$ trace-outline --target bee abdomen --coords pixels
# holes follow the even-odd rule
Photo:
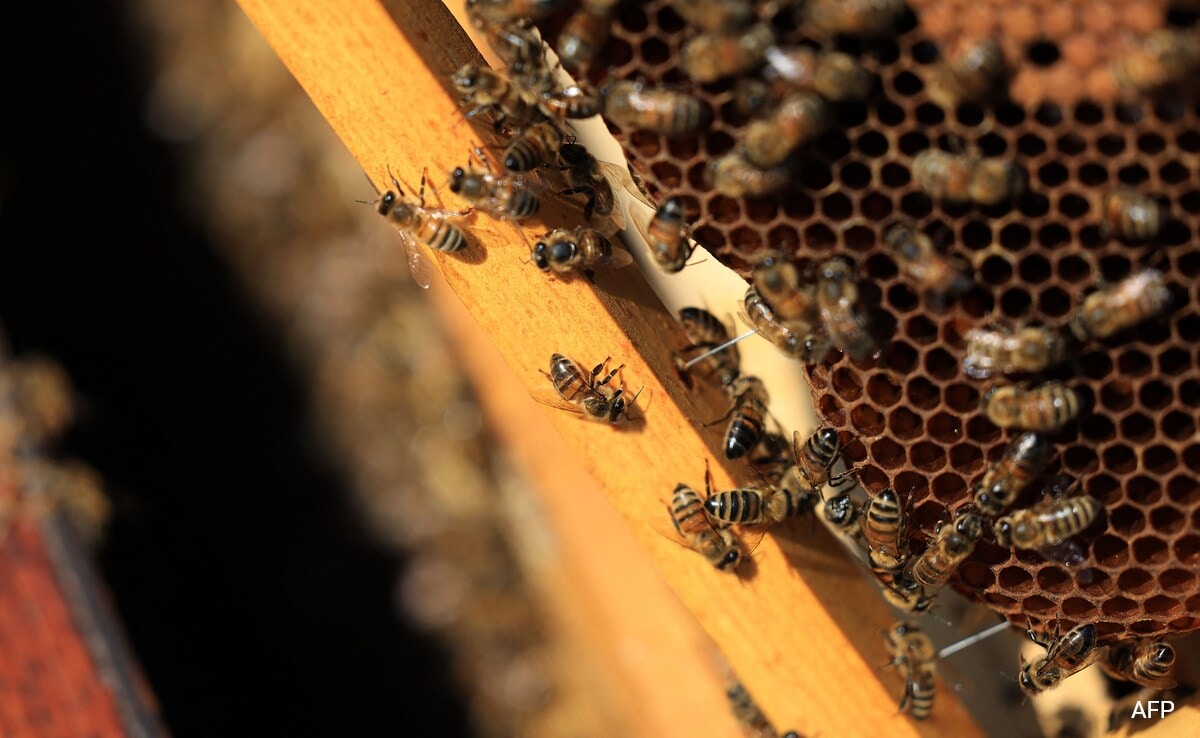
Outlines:
[[[760,417],[743,415],[734,419],[729,426],[726,437],[725,448],[726,457],[730,459],[740,458],[744,456],[759,443],[764,432],[764,426]]]
[[[713,519],[722,523],[751,524],[762,522],[763,518],[763,502],[761,494],[757,490],[749,489],[738,489],[721,492],[709,498],[705,503],[706,510]]]
[[[514,192],[510,208],[510,215],[514,218],[519,219],[533,216],[540,210],[540,201],[538,197],[528,190],[521,189]]]
[[[458,227],[450,223],[439,222],[427,244],[438,251],[447,252],[456,252],[466,247],[467,243],[466,237]]]

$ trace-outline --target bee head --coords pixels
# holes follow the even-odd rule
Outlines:
[[[741,554],[737,547],[735,546],[724,554],[716,564],[717,568],[723,571],[732,571],[736,569],[741,560]]]
[[[479,80],[479,67],[473,64],[466,64],[459,69],[451,78],[452,83],[458,89],[463,92],[468,92],[474,89]]]
[[[397,194],[390,190],[382,195],[378,202],[377,212],[381,215],[387,215],[397,201]]]
[[[994,525],[994,531],[996,543],[1003,547],[1011,546],[1013,531],[1013,524],[1010,516],[1005,516],[998,519]]]
[[[1152,662],[1161,666],[1169,666],[1174,663],[1176,658],[1175,651],[1172,646],[1164,642],[1158,642],[1152,645],[1153,651],[1151,658]]]
[[[575,143],[566,143],[561,146],[559,154],[564,163],[570,166],[575,166],[587,160],[589,154],[585,146]]]
[[[1018,682],[1021,689],[1028,695],[1033,696],[1039,694],[1042,690],[1031,675],[1034,664],[1028,664],[1022,670],[1018,678]]]
[[[549,247],[549,258],[552,262],[565,263],[569,261],[574,257],[578,250],[578,246],[573,240],[567,239],[562,239],[557,241]]]
[[[456,167],[451,174],[450,178],[449,187],[450,190],[455,193],[459,193],[463,186],[466,175],[466,170],[462,167]]]
[[[620,417],[625,411],[627,406],[624,398],[620,397],[620,390],[614,395],[608,413],[608,420],[612,423],[617,423]]]
[[[673,220],[682,220],[684,216],[684,205],[682,199],[677,196],[672,196],[663,202],[658,211],[659,216]]]
[[[537,268],[543,271],[549,270],[548,246],[543,242],[539,240],[534,247],[531,254],[531,259]]]

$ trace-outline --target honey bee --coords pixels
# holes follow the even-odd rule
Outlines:
[[[822,332],[802,335],[793,331],[777,318],[773,310],[762,298],[754,287],[750,287],[745,295],[741,313],[744,321],[786,355],[808,364],[816,363],[827,353],[831,343],[827,335]]]
[[[930,597],[945,587],[951,577],[964,560],[972,554],[983,532],[983,520],[973,513],[967,513],[958,517],[951,526],[942,526],[925,551],[916,558],[912,565],[911,572],[912,579],[923,587],[923,596]]]
[[[953,203],[972,202],[981,205],[994,205],[1019,195],[1024,190],[1024,177],[1020,168],[1012,162],[997,158],[983,158],[950,153],[930,148],[919,153],[913,160],[912,173],[917,185],[927,192],[935,199]]]
[[[1001,459],[986,472],[974,494],[975,505],[983,515],[998,516],[1010,507],[1024,488],[1044,471],[1053,455],[1053,448],[1043,437],[1033,432],[1025,431],[1007,444]]]
[[[762,169],[749,162],[744,156],[735,151],[720,156],[710,161],[708,165],[707,174],[710,182],[717,191],[731,198],[764,197],[775,193],[784,188],[791,179],[791,172],[785,167],[774,167]]]
[[[1097,632],[1094,624],[1079,625],[1060,638],[1056,620],[1055,635],[1048,640],[1041,640],[1030,626],[1026,633],[1031,640],[1048,651],[1042,658],[1023,665],[1018,680],[1021,689],[1030,696],[1035,696],[1058,685],[1061,681],[1095,662],[1104,654],[1105,649],[1096,647]]]
[[[1144,242],[1153,239],[1161,229],[1163,216],[1162,209],[1157,201],[1132,189],[1122,187],[1106,194],[1101,207],[1103,217],[1102,228],[1106,234],[1114,234],[1131,242]]]
[[[692,345],[688,348],[689,352],[695,349],[707,351],[727,342],[730,337],[726,326],[715,316],[703,309],[694,307],[684,307],[679,314],[680,322]],[[725,386],[730,386],[740,373],[740,353],[736,345],[732,345],[727,348],[704,359],[702,363]]]
[[[767,251],[758,261],[753,270],[752,277],[758,293],[772,308],[775,316],[794,332],[804,334],[812,332],[819,319],[816,295],[816,286],[810,283],[802,284],[795,266],[776,251]]]
[[[1056,380],[1028,388],[1017,386],[993,387],[983,394],[982,403],[985,414],[992,423],[1002,428],[1014,428],[1044,432],[1056,431],[1074,419],[1079,414],[1082,402],[1077,391]]]
[[[644,226],[639,226],[639,231],[646,242],[655,261],[665,272],[674,273],[681,271],[694,251],[694,246],[690,239],[691,229],[685,221],[685,209],[683,199],[677,195],[666,199]]]
[[[755,24],[744,30],[730,32],[729,28],[720,31],[700,33],[685,42],[680,51],[680,61],[684,71],[695,82],[703,84],[715,82],[723,78],[739,76],[763,64],[765,51],[775,43],[775,34],[770,24],[764,22]]]
[[[1129,276],[1114,286],[1103,288],[1086,296],[1080,309],[1071,322],[1072,330],[1080,340],[1106,338],[1155,316],[1164,310],[1172,300],[1162,272],[1151,269],[1146,269]]]
[[[935,104],[951,110],[961,104],[980,101],[993,92],[1004,73],[1004,60],[1002,51],[998,43],[990,38],[973,41],[959,52],[943,61],[934,71],[927,89],[930,98]]]
[[[905,10],[903,0],[811,0],[804,5],[804,17],[807,27],[824,36],[846,35],[864,37],[879,37],[892,34],[896,23]]]
[[[613,12],[621,0],[586,0],[568,19],[559,35],[556,48],[560,59],[564,65],[574,68],[589,64],[596,56],[607,41],[610,31]]]
[[[369,204],[377,204],[377,212],[398,228],[409,268],[418,285],[428,289],[431,277],[428,261],[417,246],[417,242],[442,252],[456,252],[468,246],[467,236],[449,219],[468,215],[471,211],[428,210],[424,208],[424,192],[426,177],[423,172],[417,205],[407,201],[397,179],[392,177],[393,190],[389,190]]]
[[[461,104],[471,103],[476,106],[465,116],[471,118],[481,113],[491,111],[495,112],[497,129],[509,119],[521,127],[539,118],[541,114],[520,87],[503,75],[488,68],[467,63],[451,76],[452,85],[463,94]]]
[[[469,166],[458,167],[450,173],[449,189],[470,202],[477,208],[498,218],[519,221],[537,214],[540,208],[540,200],[532,183],[518,177],[498,177],[485,169],[474,169]]]
[[[932,643],[915,622],[897,622],[885,635],[885,646],[892,659],[889,665],[900,669],[905,679],[905,690],[899,706],[901,712],[908,710],[914,719],[923,720],[931,716],[934,700],[936,683],[935,651]]]
[[[701,499],[697,492],[681,482],[676,488],[670,510],[671,521],[676,531],[687,546],[702,555],[718,570],[734,572],[742,559],[739,543],[729,528],[716,529],[708,517]]]
[[[869,551],[872,568],[887,572],[895,572],[901,569],[907,558],[907,548],[904,534],[906,526],[906,511],[902,499],[890,488],[886,488],[875,495],[867,505],[861,526]]]
[[[754,21],[755,12],[751,3],[744,0],[674,0],[670,5],[689,25],[694,26],[705,32],[718,32],[744,28]]]
[[[733,94],[733,104],[738,113],[747,118],[756,117],[765,112],[772,100],[772,89],[765,81],[756,77],[741,77],[735,84]]]
[[[1091,525],[1098,517],[1103,507],[1098,501],[1088,496],[1075,496],[1057,500],[1047,500],[1027,509],[1021,509],[997,519],[994,525],[996,543],[1001,546],[1028,549],[1054,545],[1080,533]]]
[[[698,98],[686,93],[659,87],[646,87],[642,82],[619,81],[602,88],[603,112],[606,118],[621,126],[648,131],[674,138],[689,136],[711,121],[712,114],[707,105]]]
[[[831,469],[841,456],[841,443],[837,431],[829,427],[817,428],[803,443],[801,434],[797,431],[793,434],[793,451],[798,471],[810,485],[816,488],[826,484],[833,488],[853,480],[847,472],[840,475],[831,475]]]
[[[468,4],[468,13],[473,25],[482,30],[491,47],[505,63],[509,72],[517,76],[522,82],[532,89],[541,89],[547,86],[552,78],[551,70],[545,60],[545,46],[531,22],[522,20],[501,24],[492,24],[472,13],[478,4]]]
[[[853,500],[848,492],[843,492],[823,501],[822,512],[826,521],[843,533],[857,539],[861,534],[857,525],[861,509]]]
[[[947,258],[935,250],[932,240],[909,223],[898,223],[885,232],[885,240],[892,250],[898,265],[903,273],[913,280],[927,292],[935,295],[941,300],[956,297],[972,287],[972,280]]]
[[[574,230],[558,229],[545,235],[535,245],[531,253],[531,260],[541,271],[563,274],[582,272],[591,278],[595,268],[622,268],[632,263],[632,256],[622,248],[614,246],[610,240],[595,230],[581,225]]]
[[[758,444],[765,431],[765,419],[769,402],[769,395],[761,380],[754,376],[740,375],[728,386],[727,392],[731,399],[731,406],[726,414],[709,425],[729,419],[725,439],[725,453],[727,458],[732,459],[743,457]]]
[[[795,466],[789,443],[783,436],[777,433],[767,432],[763,436],[758,445],[751,453],[749,457],[749,463],[766,481],[775,486],[780,486],[787,473]]]
[[[503,25],[527,19],[536,20],[543,19],[556,12],[564,5],[564,0],[467,0],[467,14],[479,25]]]
[[[1104,659],[1100,663],[1102,669],[1113,678],[1124,681],[1130,681],[1145,687],[1157,689],[1174,689],[1178,683],[1168,675],[1176,660],[1176,651],[1169,643],[1145,639],[1133,639],[1110,646]]]
[[[519,173],[530,171],[547,163],[557,155],[563,143],[563,135],[556,126],[546,120],[525,128],[510,142],[504,152],[503,166],[510,172]]]
[[[705,501],[705,508],[714,524],[720,527],[732,524],[747,525],[759,525],[777,523],[808,513],[814,506],[818,496],[809,486],[791,484],[777,488],[764,481],[755,485],[713,493]]]
[[[1148,35],[1143,42],[1112,62],[1111,69],[1119,91],[1125,98],[1139,98],[1185,81],[1189,74],[1193,73],[1200,64],[1200,43],[1190,30],[1175,30],[1161,29]]]
[[[802,46],[780,48],[773,45],[765,51],[769,74],[796,90],[809,90],[817,93],[826,100],[836,102],[863,99],[871,89],[873,78],[853,56],[839,52],[821,51]]]
[[[629,421],[628,410],[640,396],[641,390],[627,403],[624,397],[624,388],[611,389],[607,386],[625,365],[619,365],[599,379],[612,357],[607,357],[602,363],[594,367],[590,373],[586,373],[572,360],[556,352],[550,359],[550,372],[542,372],[551,382],[554,390],[535,391],[532,396],[538,402],[581,415],[586,420],[617,424],[623,417]]]
[[[829,121],[828,104],[816,93],[805,91],[796,91],[786,95],[767,117],[753,121],[746,127],[742,142],[742,154],[746,161],[762,170],[768,170],[784,162],[790,153],[803,144],[812,140],[826,129]]]
[[[883,585],[882,594],[884,598],[889,604],[897,609],[907,613],[923,613],[932,605],[934,598],[926,594],[923,587],[905,576],[902,570],[892,570],[882,568],[880,563],[872,563],[872,571]]]
[[[581,144],[567,143],[562,146],[559,156],[563,163],[568,183],[572,186],[558,194],[562,195],[587,194],[583,217],[590,220],[594,216],[610,219],[617,229],[625,229],[626,221],[615,195],[614,185],[619,185],[639,199],[649,204],[637,190],[626,169],[612,163],[598,160]]]
[[[548,117],[559,122],[569,119],[573,120],[590,118],[599,114],[601,107],[601,101],[597,93],[585,87],[574,85],[563,89],[552,89],[540,93],[537,104],[542,113]]]
[[[835,258],[822,263],[819,272],[817,286],[817,302],[824,327],[833,343],[855,359],[861,361],[878,355],[879,349],[869,330],[869,322],[865,314],[859,312],[853,307],[859,293],[851,265],[843,259]]]
[[[1067,359],[1067,343],[1057,331],[1044,326],[1028,326],[1018,329],[1015,333],[1001,330],[973,329],[968,331],[965,337],[968,343],[967,355],[963,363],[964,372],[974,378],[982,379],[997,373],[1035,373],[1060,364]]]

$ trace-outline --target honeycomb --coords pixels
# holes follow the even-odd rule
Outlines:
[[[734,148],[747,119],[735,107],[733,79],[694,86],[678,66],[678,50],[692,32],[666,0],[620,6],[601,62],[586,71],[591,83],[636,78],[689,91],[711,105],[715,122],[697,136],[677,140],[608,123],[651,192],[683,195],[691,218],[705,221],[694,234],[726,264],[748,278],[750,258],[768,247],[790,254],[802,271],[837,253],[853,259],[876,337],[885,348],[881,360],[856,363],[836,350],[808,371],[817,414],[840,431],[847,459],[870,495],[890,485],[908,500],[913,551],[922,550],[940,519],[969,500],[973,487],[1015,432],[998,429],[980,413],[980,397],[988,385],[961,372],[968,328],[1038,323],[1061,329],[1084,294],[1148,264],[1164,271],[1175,299],[1168,314],[1105,340],[1075,347],[1072,361],[1043,375],[1068,381],[1080,389],[1092,411],[1050,438],[1057,452],[1045,476],[1027,487],[1017,505],[1030,505],[1059,475],[1081,480],[1081,490],[1104,504],[1104,518],[1073,540],[1078,551],[1014,551],[996,546],[989,533],[956,577],[955,586],[1015,623],[1095,623],[1105,643],[1121,637],[1178,633],[1200,627],[1200,308],[1200,248],[1193,239],[1200,225],[1200,105],[1179,100],[1127,102],[1064,99],[1038,102],[1055,84],[998,101],[943,110],[927,98],[924,85],[943,45],[959,42],[964,34],[1009,33],[1003,44],[1018,83],[1040,51],[1020,46],[1052,44],[1080,80],[1106,67],[1114,35],[1150,29],[1167,21],[1161,2],[1127,5],[1138,21],[1118,18],[1107,32],[1089,10],[1086,24],[1077,4],[914,2],[898,22],[894,37],[868,42],[841,38],[824,46],[855,55],[878,80],[866,101],[833,104],[835,126],[800,152],[792,182],[776,197],[739,200],[716,193],[706,179],[706,163]],[[1012,202],[982,207],[934,202],[913,184],[913,156],[931,147],[952,150],[957,146],[1016,161],[1029,174],[1026,192]],[[975,287],[946,306],[935,304],[900,273],[881,236],[888,226],[911,219],[947,253],[969,265]],[[1127,185],[1160,199],[1169,215],[1155,244],[1133,246],[1105,236],[1098,225],[1101,196],[1116,185]],[[770,19],[782,43],[814,41],[785,9]],[[552,45],[560,17],[542,24]],[[1049,40],[1029,35],[1036,28],[1063,36]],[[1083,38],[1091,55],[1077,50]]]

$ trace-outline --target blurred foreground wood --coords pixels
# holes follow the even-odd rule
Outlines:
[[[595,288],[585,280],[550,280],[526,263],[529,251],[514,227],[477,216],[468,224],[475,243],[462,256],[433,255],[446,280],[521,384],[521,390],[490,380],[480,389],[524,409],[500,410],[515,441],[524,439],[526,413],[539,413],[557,430],[571,456],[523,441],[529,459],[556,459],[535,477],[558,480],[547,492],[549,512],[573,542],[564,552],[564,584],[580,602],[581,630],[613,634],[631,617],[641,642],[661,653],[684,648],[651,668],[599,636],[587,643],[596,659],[608,660],[627,683],[628,704],[638,704],[639,734],[725,735],[727,722],[706,721],[694,730],[678,730],[679,707],[658,706],[658,697],[680,689],[666,663],[684,674],[710,671],[681,618],[659,599],[638,600],[624,583],[653,565],[728,659],[777,727],[828,736],[978,735],[978,730],[948,690],[942,689],[934,719],[921,725],[896,712],[901,680],[878,669],[885,659],[879,634],[893,619],[859,569],[821,527],[802,520],[763,540],[741,578],[715,572],[701,558],[658,531],[668,529],[664,505],[677,482],[702,485],[705,461],[711,459],[719,487],[734,483],[714,454],[722,429],[699,426],[724,412],[718,392],[689,395],[672,373],[671,352],[685,343],[676,325],[634,269],[598,274]],[[364,0],[241,0],[241,5],[376,183],[386,182],[388,168],[413,190],[427,166],[434,185],[461,159],[474,136],[441,81],[457,64],[472,60],[464,35],[440,4],[424,5],[404,18],[408,35],[433,46],[424,60],[381,4]],[[626,366],[622,376],[630,391],[646,386],[639,406],[645,420],[624,431],[581,421],[572,414],[533,405],[526,392],[547,385],[541,374],[556,351],[590,366],[609,355]],[[598,493],[612,503],[644,553],[611,559],[604,527],[591,512]],[[551,206],[535,232],[571,224],[567,210]],[[590,598],[619,608],[584,607]]]

